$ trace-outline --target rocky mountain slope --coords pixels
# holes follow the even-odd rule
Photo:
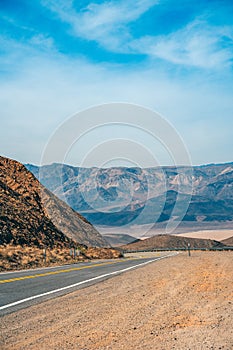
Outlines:
[[[189,243],[191,248],[205,248],[207,249],[215,247],[220,247],[225,245],[221,242],[216,241],[208,239],[200,239],[183,237],[172,235],[158,235],[133,243],[121,246],[122,249],[132,251],[152,249],[159,249],[168,248],[172,249],[177,248],[187,248]]]
[[[8,244],[33,246],[64,247],[68,247],[72,241],[88,246],[97,246],[101,247],[109,245],[93,226],[79,214],[72,209],[43,186],[39,182],[23,165],[16,161],[4,157],[0,157],[0,233],[0,244]]]
[[[127,234],[106,234],[108,235],[104,235],[104,237],[109,243],[112,247],[116,247],[128,244],[130,243],[140,241],[134,237]]]
[[[233,163],[215,164],[191,167],[160,167],[143,169],[118,167],[105,169],[91,168],[86,169],[59,164],[54,164],[41,167],[27,164],[27,168],[50,190],[60,198],[68,203],[74,210],[78,211],[95,225],[120,226],[133,223],[137,220],[138,225],[156,223],[160,229],[171,219],[182,221],[182,229],[186,226],[200,228],[204,227],[215,228],[217,224],[229,228],[233,227]],[[185,213],[183,206],[186,201],[189,205]],[[176,213],[172,211],[177,203]]]

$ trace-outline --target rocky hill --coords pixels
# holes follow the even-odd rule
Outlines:
[[[220,247],[225,245],[221,242],[215,241],[216,240],[204,239],[189,238],[173,235],[157,235],[137,242],[121,246],[121,248],[125,250],[134,251],[152,249],[164,249],[171,248],[169,249],[182,248],[187,248],[189,243],[191,248],[207,248],[207,249],[215,247]]]
[[[155,223],[161,230],[169,220],[181,220],[182,232],[187,228],[210,229],[217,227],[233,228],[233,163],[214,164],[191,167],[159,167],[142,169],[118,167],[105,169],[91,168],[86,169],[59,164],[54,164],[41,167],[26,165],[45,186],[60,198],[68,203],[74,210],[78,211],[95,225],[120,226],[133,223],[136,218],[138,225]],[[187,210],[183,218],[183,206],[185,202],[189,203]],[[176,213],[172,212],[177,202]]]
[[[67,247],[73,242],[88,246],[94,246],[103,247],[109,245],[94,227],[85,219],[43,186],[39,182],[32,173],[27,170],[25,166],[16,161],[4,157],[0,157],[0,233],[0,244],[7,244],[31,246]]]

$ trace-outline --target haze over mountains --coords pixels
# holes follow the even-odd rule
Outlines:
[[[72,209],[43,186],[39,182],[23,165],[16,161],[4,157],[0,157],[0,193],[1,201],[0,230],[1,234],[0,239],[0,244],[8,244],[34,246],[67,247],[73,242],[89,246],[97,246],[99,247],[108,246],[108,244],[95,228],[84,218]]]
[[[225,228],[233,228],[233,163],[213,164],[190,167],[178,167],[132,168],[118,167],[101,169],[97,168],[80,168],[67,165],[55,164],[40,167],[28,164],[26,166],[42,183],[57,196],[68,203],[73,209],[80,212],[83,216],[96,225],[119,226],[135,223],[142,225],[155,223],[155,227],[161,228],[166,226],[169,220],[181,221],[180,230],[187,228],[214,228],[218,227]],[[184,210],[186,204],[188,210]]]

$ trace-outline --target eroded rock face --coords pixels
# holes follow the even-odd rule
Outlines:
[[[69,246],[72,241],[89,246],[97,246],[101,247],[108,246],[108,244],[95,228],[89,222],[50,192],[42,186],[32,173],[25,168],[21,163],[4,157],[0,157],[0,244],[15,244],[33,246],[42,246],[46,245],[50,247],[59,246]]]

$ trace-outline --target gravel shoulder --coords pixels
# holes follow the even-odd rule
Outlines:
[[[0,346],[2,350],[13,349],[48,349],[53,350],[73,349],[86,350],[103,349],[152,350],[189,349],[194,350],[217,349],[232,350],[233,346],[233,252],[203,252],[195,251],[190,258],[185,253],[153,263],[139,269],[128,272],[103,282],[59,298],[54,299],[1,318],[1,342]]]

